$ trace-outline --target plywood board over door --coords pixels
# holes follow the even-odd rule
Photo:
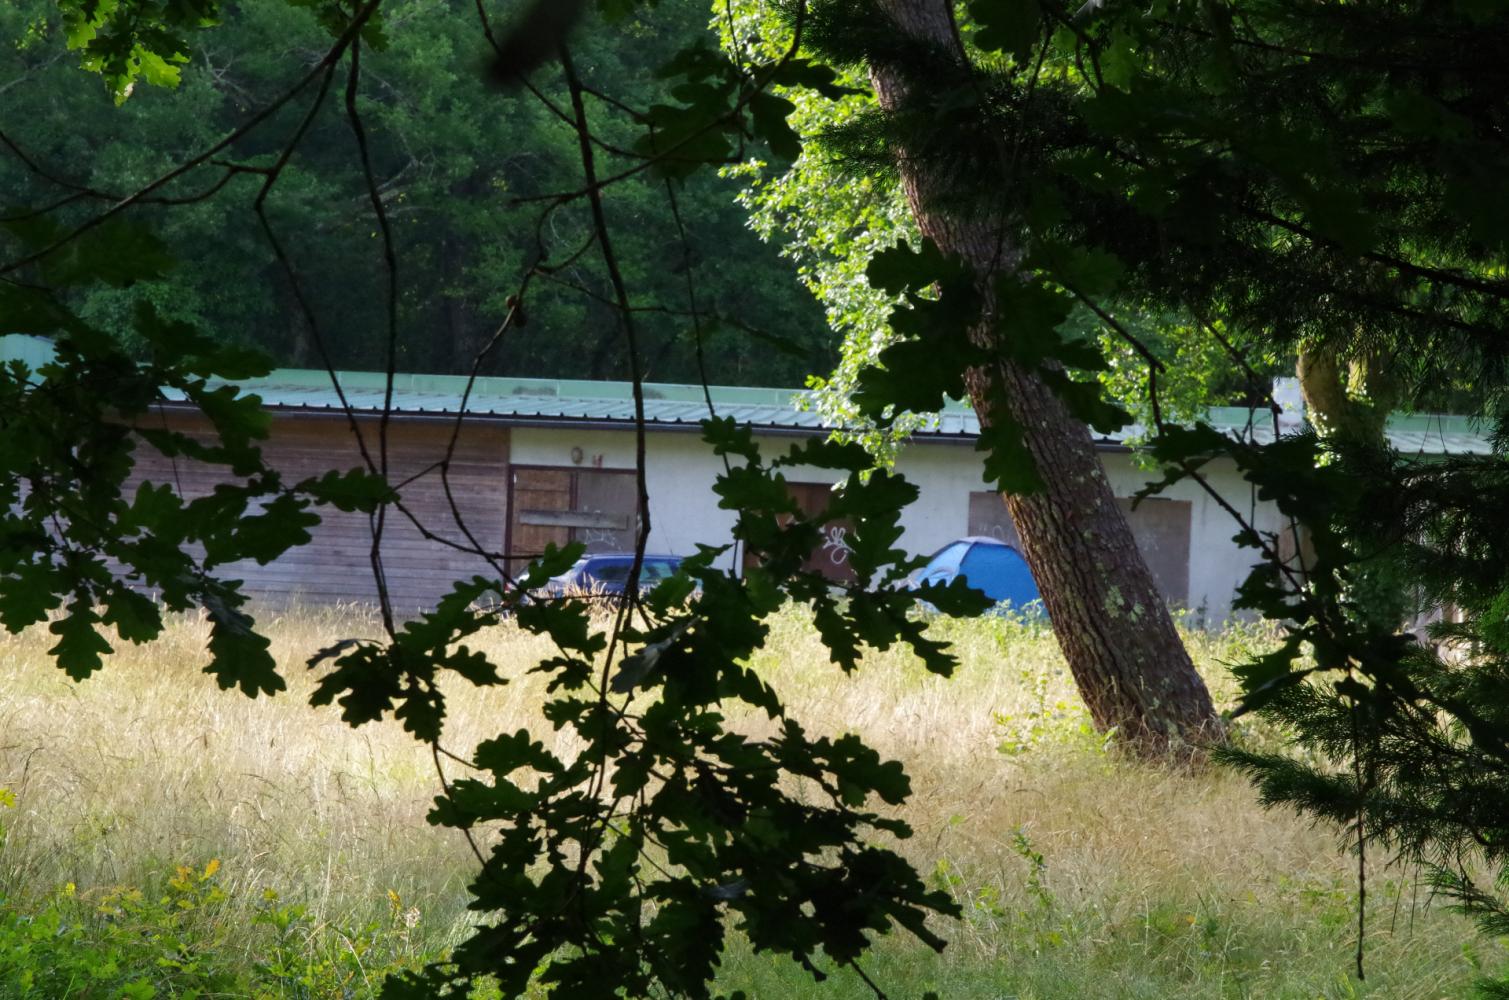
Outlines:
[[[1020,551],[1022,547],[1020,538],[1000,493],[975,491],[969,494],[967,535],[990,537],[1009,544]]]
[[[1127,518],[1137,545],[1164,599],[1173,604],[1185,604],[1188,600],[1192,506],[1189,502],[1155,497],[1146,499],[1134,507],[1131,498],[1118,498],[1117,502]],[[1001,495],[994,492],[975,491],[969,495],[967,535],[997,538],[1021,550],[1022,542]]]
[[[818,573],[828,580],[839,583],[852,582],[857,576],[848,559],[849,549],[848,536],[852,525],[842,519],[824,525],[820,544],[804,563],[803,569]],[[831,485],[822,483],[787,482],[787,490],[805,516],[821,514],[827,507],[833,494]],[[753,554],[745,554],[745,566],[753,564],[756,560]]]
[[[560,547],[572,542],[582,542],[588,552],[633,551],[638,521],[636,483],[634,471],[524,466],[514,466],[510,473],[508,548],[511,573],[520,571],[550,543]]]
[[[1154,497],[1141,500],[1134,508],[1132,499],[1117,498],[1126,515],[1139,549],[1165,600],[1172,604],[1184,605],[1188,604],[1192,509],[1191,502]]]

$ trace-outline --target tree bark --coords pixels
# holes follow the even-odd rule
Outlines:
[[[1398,399],[1398,387],[1388,373],[1388,363],[1378,354],[1372,351],[1347,360],[1342,357],[1337,347],[1328,345],[1308,345],[1298,352],[1296,373],[1311,421],[1322,438],[1347,439],[1370,445],[1383,444],[1387,418]]]
[[[464,289],[465,275],[464,270],[465,248],[453,233],[442,236],[440,247],[440,275],[443,283],[440,291],[439,300],[445,337],[432,363],[437,370],[455,374],[470,374],[478,353],[486,346]]]
[[[1115,731],[1120,743],[1144,755],[1183,754],[1220,737],[1222,729],[1208,692],[1183,645],[1112,492],[1088,430],[1039,377],[1014,362],[1002,360],[994,371],[971,370],[966,377],[974,408],[987,427],[995,393],[1004,388],[1008,412],[1019,425],[1045,488],[1029,494],[1005,496],[1061,649],[1097,727]],[[1007,220],[958,208],[938,170],[928,167],[933,151],[903,144],[895,150],[902,184],[919,227],[944,252],[971,262],[984,286],[1017,266],[1020,245]],[[925,87],[968,86],[970,71],[958,44],[950,0],[878,0],[879,12],[889,17],[906,49],[935,53],[943,74],[914,82],[915,68],[872,58],[869,73],[882,108],[897,112]],[[991,344],[997,318],[988,310],[971,336],[982,345]]]
[[[322,367],[313,335],[285,275],[276,268],[270,267],[268,280],[278,291],[279,310],[286,325],[290,346],[289,355],[292,366],[296,368]]]
[[[454,219],[444,221],[439,254],[441,319],[446,335],[443,350],[432,360],[436,370],[457,374],[469,374],[478,354],[486,345],[487,331],[479,325],[467,287],[466,265],[471,253],[465,234]],[[484,185],[481,176],[472,174],[453,181],[449,186],[449,194],[456,203],[463,204],[482,192]],[[480,373],[486,374],[494,367],[488,363]]]

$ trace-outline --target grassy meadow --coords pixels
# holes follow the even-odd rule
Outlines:
[[[46,660],[47,632],[0,638],[0,825],[0,996],[356,998],[374,994],[384,972],[439,956],[465,932],[465,885],[476,864],[460,837],[423,823],[438,782],[430,755],[392,724],[348,729],[333,711],[310,709],[304,657],[333,638],[377,634],[376,624],[358,613],[304,613],[268,622],[292,690],[253,702],[199,674],[207,626],[180,620],[157,645],[124,648],[96,678],[75,685]],[[830,666],[810,627],[795,613],[781,616],[757,663],[809,731],[854,732],[908,767],[915,793],[903,812],[918,832],[904,850],[930,878],[956,895],[967,916],[939,927],[952,944],[941,956],[893,934],[865,966],[890,997],[1005,998],[1436,998],[1469,996],[1474,977],[1503,970],[1505,949],[1430,902],[1406,870],[1370,866],[1365,981],[1355,978],[1356,871],[1334,832],[1259,806],[1245,781],[1226,771],[1168,772],[1118,760],[1092,731],[1048,631],[1015,621],[938,622],[964,659],[954,680],[933,678],[902,653],[874,654],[853,679]],[[502,626],[481,643],[521,680],[493,692],[454,691],[448,741],[455,750],[521,724],[551,737],[536,713],[542,686],[523,671],[547,651],[540,641]],[[760,997],[861,998],[874,994],[845,973],[820,984],[787,963],[734,946],[718,985]],[[1225,669],[1263,634],[1190,632],[1190,644],[1219,701],[1228,704],[1233,690]],[[1248,727],[1242,739],[1271,742],[1283,736]]]

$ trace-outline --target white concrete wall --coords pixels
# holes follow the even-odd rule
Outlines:
[[[683,555],[695,553],[697,544],[729,544],[734,513],[719,508],[711,486],[723,467],[697,433],[650,431],[647,436],[647,483],[650,495],[650,551]],[[968,531],[968,493],[989,489],[982,477],[982,455],[967,444],[922,442],[905,449],[896,468],[921,490],[920,499],[902,514],[902,545],[913,553],[927,555]],[[1196,483],[1184,481],[1162,495],[1191,503],[1189,605],[1215,624],[1229,616],[1233,593],[1257,559],[1255,551],[1241,548],[1232,540],[1239,527]],[[515,428],[511,430],[511,459],[515,464],[572,467],[572,448],[581,448],[581,467],[634,468],[634,436],[631,431]],[[1206,466],[1208,480],[1244,517],[1253,513],[1253,497],[1228,460]],[[1155,476],[1136,467],[1130,453],[1100,453],[1117,496],[1130,496]],[[1276,531],[1281,523],[1271,504],[1257,504],[1258,529]],[[790,470],[789,479],[812,482],[834,481],[839,477],[822,469]],[[758,438],[767,458],[786,452],[795,439],[786,437]],[[721,564],[732,566],[732,553]]]
[[[1199,492],[1192,514],[1191,539],[1191,607],[1204,610],[1209,623],[1218,624],[1232,614],[1231,603],[1237,588],[1262,558],[1258,550],[1239,546],[1234,539],[1241,528],[1230,513],[1191,482],[1184,482],[1174,489],[1182,493]],[[1272,502],[1256,500],[1251,484],[1244,482],[1231,459],[1223,459],[1210,463],[1203,470],[1210,485],[1243,517],[1249,519],[1258,531],[1278,533],[1285,528],[1284,520]]]
[[[983,480],[982,455],[968,444],[923,442],[910,445],[898,459],[897,470],[918,486],[922,496],[903,516],[903,545],[915,553],[929,554],[968,531],[968,493],[991,489]],[[1191,503],[1189,608],[1202,612],[1206,620],[1216,624],[1231,615],[1231,603],[1235,590],[1259,558],[1255,550],[1240,548],[1233,539],[1239,529],[1236,521],[1195,482],[1186,480],[1159,494],[1168,499]],[[1129,498],[1149,482],[1162,477],[1138,467],[1131,453],[1106,451],[1099,453],[1116,496]],[[1211,485],[1245,517],[1253,514],[1250,487],[1242,481],[1233,463],[1224,459],[1208,464],[1203,471]],[[1257,504],[1257,528],[1269,531],[1278,530],[1280,519],[1271,504]]]

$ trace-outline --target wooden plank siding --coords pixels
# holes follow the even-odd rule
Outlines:
[[[244,592],[264,603],[280,606],[295,604],[377,603],[377,589],[370,563],[372,532],[369,516],[320,507],[322,523],[312,530],[313,540],[265,566],[248,560],[219,567],[218,576],[245,580]],[[433,606],[456,579],[495,575],[484,559],[425,538],[401,511],[388,508],[381,549],[388,590],[396,612],[404,616]],[[450,466],[449,481],[461,516],[481,546],[491,552],[502,552],[505,525],[509,444],[508,428],[474,421],[464,425]],[[266,459],[289,483],[333,469],[344,470],[363,465],[347,420],[327,415],[275,414],[270,438],[261,445]],[[417,421],[396,417],[388,429],[389,481],[398,484],[442,460],[453,426],[449,421]],[[147,445],[138,445],[135,480],[173,485],[186,499],[204,495],[225,477],[222,469],[179,459],[175,465]],[[429,531],[457,543],[468,544],[452,513],[437,469],[402,487],[402,502]],[[168,425],[199,437],[206,425],[198,413],[168,412]],[[362,432],[375,458],[378,425],[375,419],[361,418]]]

